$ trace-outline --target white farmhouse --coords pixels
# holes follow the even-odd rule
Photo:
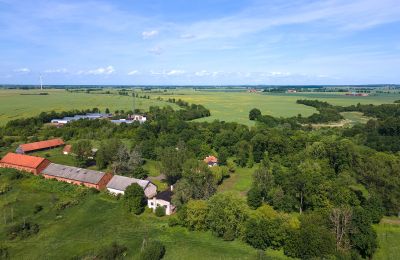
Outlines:
[[[142,180],[134,178],[126,177],[124,176],[114,175],[106,187],[109,192],[115,195],[121,194],[123,195],[127,187],[134,183],[136,183],[143,188],[145,196],[149,199],[153,198],[157,193],[157,186],[147,180]]]
[[[153,209],[153,213],[157,207],[160,206],[165,208],[165,211],[166,215],[170,215],[174,213],[176,209],[176,207],[171,203],[173,192],[173,186],[170,187],[170,188],[164,191],[159,193],[154,197],[153,198],[148,200],[148,207],[152,209]]]

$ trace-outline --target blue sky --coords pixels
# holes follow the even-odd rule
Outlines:
[[[42,0],[29,1],[23,0],[0,0],[0,83],[27,84],[37,84],[41,74],[45,84],[177,84],[224,85],[237,84],[349,84],[400,83],[400,0],[234,0],[118,0],[112,1],[60,0],[56,1]]]

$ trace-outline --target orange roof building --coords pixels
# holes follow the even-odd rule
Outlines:
[[[207,156],[204,160],[204,162],[208,164],[210,167],[218,165],[218,159],[214,156]]]
[[[20,154],[13,153],[9,153],[3,157],[0,161],[0,167],[3,168],[11,168],[32,173],[36,175],[40,174],[50,163],[50,161],[44,158],[39,157]]]
[[[19,145],[19,146],[16,151],[17,153],[22,154],[37,151],[49,149],[58,147],[64,145],[64,141],[63,140],[58,138],[59,139],[54,139],[43,141],[30,143],[24,144]]]

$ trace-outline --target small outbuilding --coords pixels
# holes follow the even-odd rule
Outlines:
[[[50,161],[44,158],[39,157],[20,154],[12,153],[8,153],[7,155],[3,157],[0,161],[0,167],[5,168],[11,168],[35,174],[36,175],[40,174],[50,163]]]
[[[204,160],[204,162],[208,164],[209,167],[218,166],[218,159],[214,156],[207,156]]]
[[[65,182],[77,185],[83,185],[90,188],[95,188],[99,190],[104,189],[113,176],[110,174],[98,171],[80,168],[69,166],[51,163],[47,168],[43,170],[42,175],[47,179],[55,179],[59,181]]]
[[[153,209],[153,213],[155,211],[157,207],[164,207],[166,215],[170,215],[174,213],[176,209],[176,207],[172,204],[173,186],[171,186],[168,189],[159,193],[154,197],[153,198],[148,200],[148,207],[152,209]]]
[[[149,199],[154,197],[157,193],[157,186],[151,182],[147,180],[143,180],[134,178],[126,177],[127,176],[114,175],[110,181],[106,186],[109,192],[115,195],[121,194],[123,195],[127,187],[135,183],[136,183],[143,188],[145,196]]]
[[[53,139],[49,140],[36,142],[24,144],[19,145],[17,149],[16,148],[16,153],[21,154],[29,153],[32,152],[45,150],[54,148],[59,147],[64,145],[64,141],[62,139],[56,138],[58,139]]]

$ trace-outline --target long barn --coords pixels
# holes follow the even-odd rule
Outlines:
[[[36,175],[40,174],[50,163],[50,161],[44,158],[33,156],[18,154],[12,153],[8,153],[7,155],[3,157],[0,161],[0,167],[5,168],[11,168],[23,171],[32,173]]]
[[[65,182],[77,185],[83,185],[90,188],[103,189],[105,188],[107,184],[112,178],[112,174],[105,173],[103,172],[86,169],[69,166],[51,163],[47,168],[43,170],[42,175],[47,179],[55,179],[59,181]]]
[[[50,149],[65,145],[64,144],[64,142],[62,139],[56,138],[58,139],[53,139],[49,140],[36,142],[24,144],[19,145],[19,146],[16,151],[17,153],[22,154],[38,151]]]

